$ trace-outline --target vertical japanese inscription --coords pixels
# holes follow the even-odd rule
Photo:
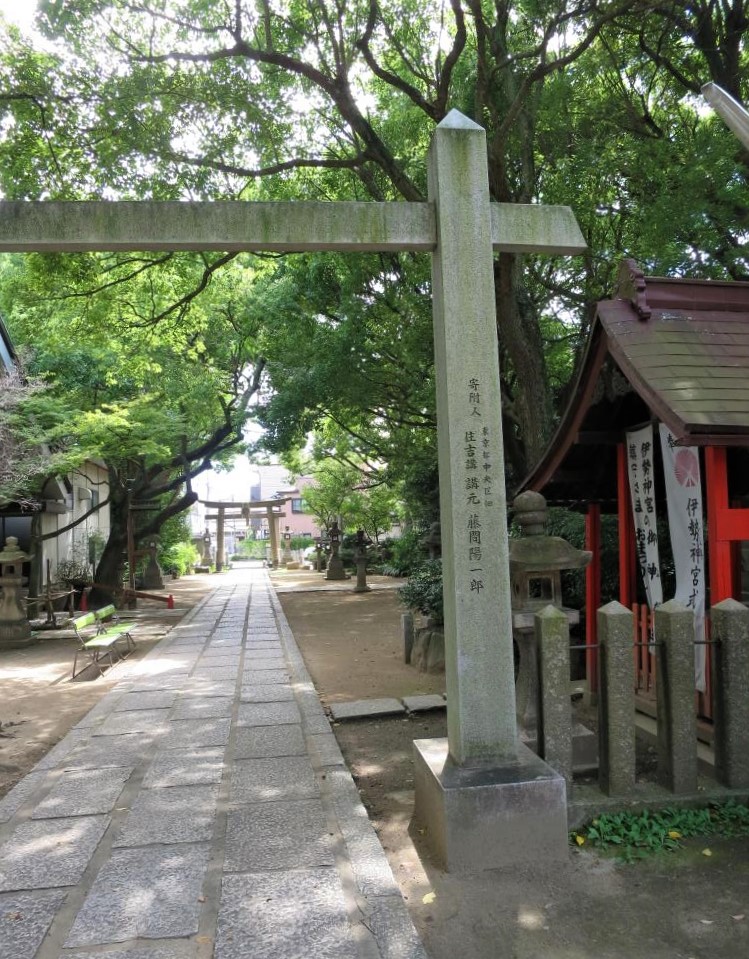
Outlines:
[[[492,447],[489,427],[482,426],[482,393],[480,380],[472,376],[467,382],[466,426],[463,437],[464,471],[464,485],[467,504],[469,508],[466,523],[463,558],[467,563],[468,578],[471,595],[478,596],[485,587],[484,577],[482,536],[484,524],[483,508],[493,506],[493,481]]]

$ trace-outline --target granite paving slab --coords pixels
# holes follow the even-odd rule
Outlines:
[[[294,694],[290,684],[256,684],[249,682],[241,686],[240,700],[243,702],[255,703],[270,702],[289,702],[294,700]]]
[[[152,709],[168,709],[173,705],[177,695],[177,690],[155,690],[146,692],[134,692],[124,694],[114,706],[114,712],[151,710]]]
[[[212,837],[218,796],[218,785],[192,785],[161,788],[144,789],[137,796],[121,831],[113,843],[114,847],[209,841]]]
[[[331,732],[313,734],[308,737],[308,743],[310,754],[317,764],[323,766],[337,766],[344,765],[344,761],[343,756],[335,738]]]
[[[364,718],[401,713],[405,713],[405,708],[401,702],[394,698],[382,698],[380,699],[363,700],[341,703],[334,703],[330,705],[330,710],[334,720],[338,721],[352,719]]]
[[[74,749],[82,743],[90,741],[91,730],[86,728],[74,728],[43,757],[34,767],[32,772],[42,771],[57,767],[71,754]]]
[[[258,803],[282,800],[317,798],[318,788],[314,772],[308,757],[256,758],[237,761],[232,765],[230,783],[230,803]]]
[[[225,746],[228,741],[230,729],[230,718],[218,718],[216,719],[194,720],[176,720],[172,722],[170,732],[160,740],[160,747],[165,749],[195,747]]]
[[[215,697],[207,697],[193,694],[183,696],[169,715],[172,720],[216,718],[225,718],[231,716],[234,702],[233,698]]]
[[[117,800],[133,770],[132,766],[98,769],[73,769],[64,771],[60,780],[35,809],[31,819],[55,818],[90,815],[109,812],[113,809]]]
[[[256,726],[286,724],[301,724],[301,715],[295,702],[271,702],[269,703],[240,703],[238,709],[237,726]]]
[[[74,885],[79,881],[110,821],[110,817],[102,815],[49,820],[28,821],[18,826],[7,842],[0,846],[0,891],[49,888]]]
[[[57,911],[63,903],[66,895],[65,891],[46,891],[33,894],[23,893],[0,894],[0,956],[4,959],[33,959]]]
[[[194,952],[188,939],[183,942],[174,942],[164,946],[124,948],[126,949],[107,950],[104,954],[99,951],[91,952],[66,951],[63,959],[116,959],[193,959]]]
[[[201,892],[210,852],[209,844],[192,845],[176,844],[165,847],[153,847],[113,850],[111,857],[103,866],[74,922],[66,942],[67,947],[121,942],[137,938],[153,939],[190,936],[198,933]]]
[[[287,802],[269,802],[230,812],[227,818],[225,871],[230,872],[287,869],[318,866],[332,866],[335,862],[330,832],[321,802],[317,800]]]
[[[234,754],[236,759],[291,756],[305,756],[307,751],[304,738],[300,725],[280,725],[278,726],[256,726],[237,728],[236,732]]]
[[[210,747],[204,749],[194,748],[172,749],[157,753],[143,780],[143,787],[147,788],[207,784],[219,783],[222,779],[225,747]]]
[[[169,709],[149,709],[147,710],[135,710],[112,714],[99,726],[93,730],[93,736],[118,736],[131,733],[147,733],[158,734],[167,730]]]
[[[408,712],[420,712],[446,708],[446,699],[441,695],[435,693],[430,695],[415,695],[402,698],[402,702]]]
[[[154,674],[135,677],[129,685],[130,691],[134,692],[147,691],[178,690],[182,688],[189,675],[186,671],[176,675]]]
[[[193,674],[193,678],[226,681],[230,681],[236,679],[238,672],[238,663],[229,666],[213,667],[205,667],[197,666]]]
[[[214,958],[219,959],[334,959],[350,959],[358,953],[347,918],[344,898],[337,871],[326,868],[224,876],[223,880]]]
[[[263,644],[258,644],[246,648],[245,653],[245,668],[256,660],[262,660],[275,658],[281,660],[284,665],[285,663],[282,647],[280,643],[265,643]]]
[[[411,919],[401,895],[397,894],[370,899],[368,903],[371,910],[367,916],[366,924],[374,936],[382,959],[429,959]]]
[[[65,769],[86,768],[100,768],[110,766],[125,766],[134,767],[151,747],[153,740],[150,736],[135,733],[116,736],[104,736],[94,737],[77,745],[61,763]]]
[[[251,674],[252,683],[257,684],[268,684],[266,683],[280,684],[288,682],[290,678],[290,672],[285,669],[267,669],[259,671],[253,670]]]
[[[236,680],[224,681],[214,680],[198,677],[193,677],[182,685],[183,692],[207,697],[212,696],[223,698],[231,697],[235,694],[236,688]]]
[[[9,821],[15,814],[34,794],[47,780],[47,770],[40,770],[28,774],[15,785],[0,801],[0,823]]]
[[[260,671],[274,670],[283,669],[286,665],[283,656],[277,655],[263,658],[251,659],[245,662],[244,671],[245,675],[254,673]]]

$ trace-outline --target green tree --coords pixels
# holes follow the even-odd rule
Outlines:
[[[592,249],[580,262],[566,264],[501,254],[495,268],[507,458],[512,477],[519,479],[544,445],[598,297],[611,292],[616,259],[632,254],[652,270],[738,276],[745,273],[742,237],[746,218],[746,157],[726,135],[694,108],[700,83],[712,78],[740,97],[746,93],[747,0],[661,4],[652,0],[519,0],[485,5],[471,0],[418,4],[408,0],[338,4],[322,0],[288,6],[189,0],[49,0],[41,5],[40,25],[53,45],[43,51],[11,32],[0,59],[0,108],[3,112],[0,183],[9,197],[127,197],[360,198],[421,200],[426,196],[425,151],[434,124],[454,105],[486,127],[491,197],[501,202],[571,202]],[[274,373],[285,388],[297,386],[304,401],[279,400],[272,415],[280,444],[324,410],[370,442],[370,395],[351,397],[348,363],[337,368],[341,394],[323,377],[289,377],[280,351]],[[383,306],[405,287],[413,293],[414,309],[394,316],[417,331],[428,313],[428,279],[418,258],[400,257],[349,275],[362,295],[334,312],[344,343],[370,296]],[[319,324],[341,287],[342,268],[329,270],[326,258],[314,258],[305,269],[316,274],[316,289],[300,312]],[[418,382],[405,397],[405,408],[424,412],[414,432],[429,431],[433,404],[420,405]],[[361,346],[374,358],[398,341],[383,322],[382,335]],[[411,367],[412,380],[430,376],[428,363]],[[217,256],[205,269],[223,266]]]
[[[0,289],[15,340],[35,346],[32,370],[46,379],[48,390],[24,403],[23,414],[59,452],[68,467],[94,457],[107,463],[109,487],[108,503],[111,517],[110,535],[96,570],[97,582],[114,587],[121,582],[130,520],[137,540],[156,535],[167,520],[181,513],[197,499],[191,482],[199,473],[241,450],[249,405],[260,386],[265,362],[257,350],[257,321],[246,291],[250,277],[236,265],[184,308],[180,324],[150,323],[150,313],[182,287],[189,269],[186,260],[169,277],[165,269],[158,275],[162,290],[155,287],[153,274],[130,286],[126,297],[121,286],[90,295],[87,276],[82,287],[72,286],[56,297],[40,296],[50,259],[29,257],[12,276],[8,269]],[[201,271],[204,265],[198,257],[192,269]]]

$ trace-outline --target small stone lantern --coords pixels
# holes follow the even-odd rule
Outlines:
[[[290,545],[291,541],[291,534],[289,526],[285,526],[285,531],[283,535],[283,546],[282,565],[286,566],[293,562],[293,558]]]
[[[315,562],[315,572],[321,572],[323,568],[323,559],[322,555],[323,549],[323,543],[322,538],[317,538],[315,541],[315,549],[316,553]]]
[[[356,546],[355,559],[357,571],[356,585],[353,590],[356,592],[364,592],[372,590],[367,584],[366,576],[367,556],[367,545],[372,541],[365,537],[364,529],[358,529],[356,536]]]
[[[510,567],[513,634],[519,653],[519,668],[516,683],[516,710],[521,732],[534,737],[537,723],[538,667],[534,628],[534,614],[550,604],[565,612],[571,625],[579,622],[579,611],[564,608],[562,602],[561,572],[565,570],[586,568],[592,558],[592,552],[577,549],[560,537],[545,535],[547,513],[546,500],[541,494],[527,490],[513,500],[514,520],[522,528],[523,537],[510,540]]]
[[[25,647],[35,642],[22,600],[21,589],[23,584],[22,567],[31,557],[19,548],[17,537],[8,536],[4,549],[0,553],[0,649]]]
[[[159,541],[156,539],[151,539],[148,544],[148,562],[143,574],[143,583],[144,589],[151,590],[163,590],[165,586],[163,579],[163,573],[158,561],[157,556]]]
[[[326,574],[326,580],[344,580],[348,578],[345,572],[342,561],[339,555],[340,543],[340,530],[335,520],[330,529],[330,535],[329,535],[331,551]]]

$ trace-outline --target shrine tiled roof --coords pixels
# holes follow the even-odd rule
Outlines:
[[[615,448],[628,429],[654,419],[664,422],[683,445],[749,447],[749,283],[645,277],[631,260],[623,261],[614,298],[599,302],[582,367],[567,409],[544,455],[520,488],[542,490],[551,501],[566,502],[611,496],[615,487]]]

